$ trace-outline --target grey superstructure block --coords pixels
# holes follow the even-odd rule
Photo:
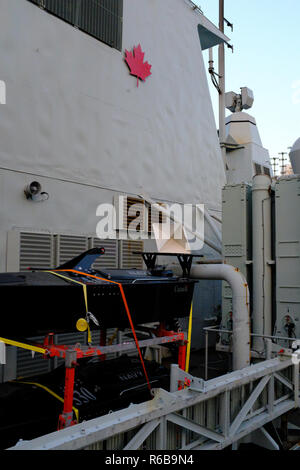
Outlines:
[[[285,336],[288,334],[288,324],[290,320],[295,326],[293,334],[297,337],[300,338],[300,176],[282,178],[275,184],[275,208],[276,220],[275,224],[276,248],[276,333]]]
[[[251,191],[251,185],[245,183],[234,185],[228,185],[224,187],[222,195],[223,223],[223,255],[227,263],[238,268],[245,276],[249,284],[251,284],[251,265],[247,262],[252,260],[252,239],[251,220],[252,216]],[[230,286],[224,282],[222,292],[222,324],[224,328],[230,327],[230,313],[232,310],[232,294]]]

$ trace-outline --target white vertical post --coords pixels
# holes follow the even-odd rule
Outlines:
[[[6,363],[6,347],[5,343],[1,342],[0,343],[0,363],[1,365],[5,365]]]
[[[272,344],[273,344],[271,339],[266,338],[265,340],[264,338],[265,348],[265,359],[268,360],[272,359]]]
[[[231,391],[227,390],[220,397],[220,426],[222,430],[222,432],[225,438],[227,438],[229,434],[230,422],[230,392]]]
[[[205,330],[205,381],[209,380],[208,379],[208,330]]]
[[[274,374],[271,374],[271,377],[268,386],[268,411],[271,415],[273,413],[274,409],[274,403],[275,395],[274,382],[275,382],[274,378]]]
[[[299,406],[299,363],[296,363],[294,366],[294,392],[295,408],[298,408]]]
[[[270,336],[272,333],[272,270],[271,266],[272,252],[271,206],[271,178],[266,175],[256,175],[253,180],[252,197],[253,243],[253,334],[266,335]],[[260,351],[264,351],[264,342],[263,338],[255,337],[253,341],[254,350]]]
[[[166,417],[162,417],[161,419],[160,417],[160,423],[157,429],[156,442],[156,449],[159,450],[168,450],[166,449],[167,443],[167,422]]]
[[[226,170],[226,148],[222,145],[225,141],[225,95],[225,48],[224,43],[219,44],[219,86],[220,90],[219,99],[219,137],[222,147],[221,147],[224,164]],[[224,0],[219,0],[219,28],[222,33],[224,33]]]
[[[0,81],[0,104],[6,104],[6,83],[4,81]]]
[[[179,370],[179,365],[177,364],[171,364],[170,384],[170,392],[172,393],[178,391]]]

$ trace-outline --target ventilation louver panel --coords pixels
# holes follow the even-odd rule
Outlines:
[[[224,247],[225,257],[242,257],[244,253],[243,251],[244,247],[241,245],[225,245],[224,243]]]
[[[114,201],[116,212],[116,230],[125,230],[129,232],[135,232],[140,233],[145,231],[147,226],[145,201],[142,199],[130,196],[124,195],[119,195],[115,197]]]
[[[145,227],[145,204],[143,200],[131,197],[126,197],[124,200],[123,213],[124,221],[124,225],[127,230],[135,230],[139,232],[143,231]],[[137,223],[137,219],[139,219],[141,223]]]
[[[43,374],[51,371],[52,365],[51,361],[45,359],[41,354],[37,353],[32,353],[31,351],[19,348],[17,350],[17,377],[28,377]],[[34,343],[42,344],[44,340],[44,337],[36,337],[31,339]]]
[[[80,6],[81,0],[29,0],[30,2],[35,4],[44,9],[48,12],[60,18],[73,25],[77,24],[76,23],[76,19]]]
[[[121,254],[120,258],[121,269],[129,269],[133,268],[142,269],[143,267],[143,259],[141,255],[132,254],[135,252],[141,252],[144,250],[144,246],[143,241],[121,240],[120,250]]]
[[[89,239],[83,236],[67,235],[57,235],[57,264],[60,265],[65,263],[86,251],[89,249]]]
[[[61,19],[78,28],[84,32],[109,45],[121,51],[122,47],[123,13],[123,0],[28,0]]]
[[[23,271],[29,268],[35,268],[46,269],[53,268],[54,257],[53,256],[53,236],[49,234],[24,232],[20,232],[20,270]]]
[[[262,170],[262,166],[256,163],[254,164],[255,174],[256,175],[261,175],[263,173]]]
[[[79,17],[78,27],[89,34],[97,38],[111,46],[121,51],[122,43],[122,26],[123,4],[123,0],[85,0],[81,2],[81,9]]]
[[[148,232],[149,234],[153,233],[153,224],[161,224],[166,223],[167,219],[166,215],[154,207],[150,206],[152,207],[148,207]],[[161,203],[156,203],[163,208],[166,208],[166,205]]]
[[[72,24],[72,25],[76,25],[76,19],[80,6],[80,2],[77,0],[43,0],[43,5],[46,10],[64,20]]]
[[[94,262],[93,268],[97,270],[98,269],[100,270],[104,268],[114,269],[118,268],[118,247],[117,240],[102,240],[95,238],[92,241],[92,246],[95,248],[99,248],[103,247],[105,250],[105,254],[99,257],[95,263]]]

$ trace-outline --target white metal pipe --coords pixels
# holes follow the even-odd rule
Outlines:
[[[246,280],[243,274],[236,268],[227,264],[208,264],[193,265],[190,272],[190,278],[194,279],[217,280],[223,280],[229,283],[232,291],[233,325],[232,347],[233,359],[233,370],[237,370],[245,368],[250,365],[251,352],[250,337],[250,303],[249,288]],[[174,272],[174,266],[172,268]],[[177,267],[176,272],[177,275]]]
[[[214,63],[213,54],[213,50],[211,47],[209,50],[209,63],[210,67],[213,67],[213,61]]]
[[[253,333],[261,335],[272,335],[272,269],[271,265],[272,253],[272,232],[271,225],[272,221],[271,214],[271,178],[266,175],[258,175],[253,178],[252,195],[253,259]],[[264,342],[262,338],[255,338],[253,344],[253,349],[260,352],[264,350]]]
[[[273,344],[271,339],[267,338],[264,339],[265,349],[265,356],[266,360],[268,360],[272,359],[272,346]]]

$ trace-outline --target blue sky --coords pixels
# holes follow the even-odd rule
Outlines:
[[[226,47],[226,91],[233,91],[238,92],[242,86],[247,86],[253,90],[256,102],[250,112],[256,119],[264,147],[268,149],[271,157],[278,156],[278,152],[286,152],[300,136],[300,0],[225,0],[225,17],[234,24],[233,32],[225,25],[225,33],[231,38],[231,42],[234,46],[234,54]],[[199,5],[206,16],[217,25],[219,0],[193,0]],[[211,91],[216,117],[218,123],[218,94],[212,86]],[[204,51],[204,59],[208,62],[208,52]],[[217,49],[215,48],[214,56],[217,62]]]

